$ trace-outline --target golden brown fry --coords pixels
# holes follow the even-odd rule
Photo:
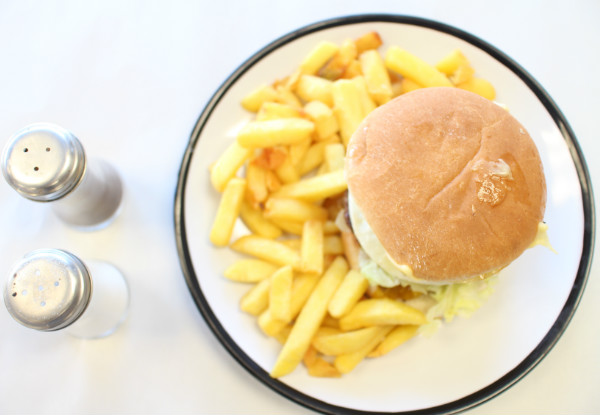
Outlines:
[[[307,274],[303,273],[299,273],[294,277],[292,285],[291,307],[291,320],[295,319],[309,297],[319,280],[321,276]],[[269,336],[275,336],[288,326],[285,323],[279,320],[274,319],[269,312],[269,310],[265,307],[259,317],[258,322],[259,326],[264,333]]]
[[[265,217],[269,219],[275,219],[300,222],[304,222],[311,219],[316,219],[322,221],[327,220],[327,211],[321,207],[308,202],[291,198],[286,198],[272,197],[265,203]]]
[[[301,246],[301,262],[300,267],[303,272],[312,273],[318,275],[322,275],[324,264],[324,245],[323,224],[322,220],[315,219],[311,219],[304,222]]]
[[[342,170],[328,173],[322,175],[300,180],[300,181],[282,186],[280,190],[273,195],[276,197],[284,197],[295,198],[307,201],[315,201],[338,195],[342,193],[347,189],[347,184]]]
[[[375,50],[367,50],[359,56],[360,65],[365,79],[368,91],[378,105],[382,105],[390,100],[392,96],[392,91],[390,78],[384,62],[379,53]]]
[[[241,147],[235,140],[221,155],[213,165],[210,171],[210,177],[212,185],[217,191],[222,192],[230,179],[234,177],[243,164],[251,157],[252,153],[251,149]]]
[[[374,326],[351,331],[319,335],[314,337],[312,341],[312,346],[319,352],[325,355],[332,356],[336,356],[355,352],[362,349],[370,343],[374,337],[378,336],[380,331],[380,327]]]
[[[295,107],[285,104],[274,102],[269,101],[262,104],[256,116],[256,121],[260,121],[283,118],[302,118],[304,114],[301,110]]]
[[[326,79],[333,80],[339,79],[344,73],[349,64],[357,58],[357,51],[356,46],[352,40],[346,40],[341,45],[338,51],[326,65],[319,70],[318,75]]]
[[[334,43],[324,41],[317,44],[303,60],[300,65],[300,70],[302,74],[308,74],[313,75],[317,73],[322,66],[326,63],[336,54],[340,47]]]
[[[298,221],[294,221],[278,219],[271,219],[272,222],[283,231],[293,235],[301,236],[303,231],[303,223]]]
[[[238,134],[237,139],[238,144],[245,148],[258,148],[271,147],[279,145],[288,145],[298,143],[310,137],[314,130],[314,123],[305,119],[299,118],[284,118],[262,121],[252,121],[245,125]]]
[[[224,276],[230,280],[239,282],[250,283],[255,283],[270,277],[278,269],[276,265],[262,260],[244,258],[237,261],[228,267],[224,272]]]
[[[288,265],[276,270],[272,275],[269,290],[269,314],[275,319],[288,323],[291,319],[291,303],[293,276],[292,267]]]
[[[332,90],[332,81],[317,76],[309,75],[302,75],[297,83],[296,90],[297,95],[305,102],[315,101],[319,101],[330,107],[333,105]]]
[[[323,242],[323,246],[324,254],[328,254],[341,255],[344,253],[342,244],[340,236],[335,235],[330,236],[325,236]]]
[[[336,144],[330,144],[325,147],[325,152],[324,156],[325,160],[325,164],[327,167],[327,171],[334,171],[344,169],[345,148],[344,148],[343,144],[340,143]]]
[[[228,182],[222,195],[210,233],[210,241],[217,246],[224,246],[228,245],[232,234],[235,223],[239,215],[243,198],[244,192],[246,188],[246,180],[239,178],[233,178]]]
[[[312,101],[305,104],[304,110],[308,116],[315,124],[316,138],[319,140],[323,140],[328,138],[339,131],[339,127],[337,119],[332,109],[324,103],[320,101]]]
[[[277,98],[277,93],[273,87],[269,85],[262,85],[254,90],[242,99],[241,103],[244,108],[249,111],[253,112],[257,112],[260,108],[263,103],[269,101],[273,101]]]
[[[357,270],[350,270],[346,275],[342,283],[334,295],[328,307],[329,314],[334,317],[339,318],[345,315],[353,308],[366,292],[369,286],[368,280]]]
[[[363,74],[362,69],[360,63],[357,59],[353,59],[347,66],[344,72],[341,77],[341,78],[346,79],[352,79],[358,76],[362,76]]]
[[[356,46],[357,52],[360,56],[364,51],[371,49],[375,49],[379,48],[382,44],[382,40],[380,36],[377,32],[373,31],[365,34],[355,40],[354,42]]]
[[[392,350],[404,343],[411,338],[414,337],[418,329],[418,326],[412,325],[405,325],[401,326],[398,326],[392,330],[378,346],[367,355],[367,357],[379,357],[384,355],[388,353]]]
[[[368,354],[372,350],[378,345],[393,328],[393,326],[379,326],[377,335],[373,337],[369,343],[368,343],[361,349],[351,353],[340,355],[335,358],[334,365],[340,373],[344,374],[348,373],[354,369]]]
[[[310,147],[312,140],[311,136],[306,138],[306,139],[298,143],[289,146],[289,153],[290,159],[293,165],[297,166],[304,157]]]
[[[310,345],[311,340],[318,329],[327,311],[327,305],[331,297],[341,282],[348,269],[347,263],[342,257],[338,257],[327,270],[321,278],[299,314],[287,340],[280,353],[270,375],[275,378],[281,377],[293,371],[301,361]]]
[[[310,146],[307,150],[303,157],[300,161],[297,166],[298,173],[302,176],[308,173],[316,168],[322,164],[324,159],[324,153],[326,142],[324,141],[320,141]]]
[[[363,116],[364,117],[374,110],[377,106],[373,99],[371,97],[367,89],[367,85],[363,76],[358,76],[351,79],[356,85],[358,93],[360,98]]]
[[[475,93],[481,96],[490,100],[494,100],[496,96],[495,90],[492,84],[488,81],[484,79],[474,77],[466,82],[456,85],[459,88],[467,90]]]
[[[240,300],[240,309],[247,313],[257,316],[264,312],[268,308],[269,294],[270,279],[266,278],[253,286]]]
[[[246,179],[247,183],[246,190],[246,199],[250,206],[256,209],[260,208],[261,204],[266,200],[269,194],[266,183],[266,176],[267,170],[253,163],[249,163],[246,169]]]
[[[461,65],[468,65],[469,61],[459,49],[455,49],[447,55],[435,65],[436,69],[449,76],[453,74]]]
[[[247,235],[240,238],[231,244],[231,248],[235,251],[255,257],[282,266],[287,265],[291,265],[294,269],[298,269],[300,261],[300,257],[298,252],[286,246],[280,242],[255,235]]]
[[[340,319],[340,327],[344,330],[352,330],[363,327],[378,325],[419,325],[427,323],[427,319],[422,312],[399,301],[392,300],[387,298],[369,299],[358,302],[352,310]]]
[[[453,86],[452,84],[444,74],[431,65],[407,51],[395,46],[391,46],[387,51],[385,58],[385,63],[387,68],[426,87],[443,86]]]
[[[281,236],[282,232],[280,228],[265,218],[261,210],[252,208],[245,200],[242,204],[240,211],[240,217],[248,229],[253,233],[266,238],[275,239]]]
[[[346,147],[352,135],[364,117],[361,96],[356,84],[351,80],[341,79],[334,82],[332,91],[334,103],[334,112],[338,120],[342,141]]]
[[[290,155],[288,154],[283,161],[275,170],[276,175],[284,184],[288,184],[296,182],[300,180],[300,176],[294,164],[291,159]]]
[[[252,160],[253,163],[265,169],[274,170],[281,166],[285,160],[289,152],[283,147],[269,147],[261,149],[257,157]]]

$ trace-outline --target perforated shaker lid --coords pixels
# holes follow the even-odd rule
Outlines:
[[[46,123],[35,123],[24,128],[13,135],[5,146],[2,156],[2,172],[8,183],[18,192],[26,198],[37,201],[50,201],[58,199],[66,195],[78,185],[85,171],[85,155],[83,147],[79,141],[71,132],[57,125]]]
[[[43,331],[52,331],[66,327],[78,319],[85,310],[90,300],[92,289],[92,281],[86,266],[74,255],[64,250],[52,249],[42,249],[31,252],[25,256],[15,265],[6,282],[4,289],[4,301],[9,312],[16,321],[27,327]]]

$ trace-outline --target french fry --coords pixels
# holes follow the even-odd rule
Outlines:
[[[317,355],[315,350],[310,346],[304,358],[303,357],[303,362],[307,368],[309,375],[315,377],[340,377],[341,373],[330,363],[321,357]]]
[[[282,230],[264,217],[262,210],[252,208],[245,200],[242,204],[240,211],[240,217],[242,221],[251,232],[260,236],[271,239],[275,239],[282,235]]]
[[[424,87],[413,80],[408,78],[403,78],[400,82],[401,89],[402,93],[406,93],[419,89],[424,88]]]
[[[464,55],[458,48],[452,51],[436,64],[435,67],[441,72],[449,76],[453,74],[461,65],[469,65],[468,59]]]
[[[248,165],[246,169],[246,179],[247,183],[246,190],[246,201],[254,208],[259,208],[262,202],[264,202],[267,198],[269,193],[267,188],[266,175],[268,170],[263,168],[258,165],[251,162]]]
[[[314,130],[314,124],[310,121],[300,118],[284,118],[262,121],[252,121],[245,125],[238,134],[237,139],[238,144],[245,148],[260,148],[294,144],[302,141],[310,137]]]
[[[375,49],[379,48],[382,44],[382,40],[380,36],[377,32],[372,31],[365,34],[355,40],[354,42],[356,46],[357,52],[359,55],[366,51],[371,49]]]
[[[332,171],[343,170],[344,168],[345,149],[343,144],[330,144],[325,147],[325,152],[324,156],[325,160],[325,164],[327,167],[327,171],[331,172]]]
[[[243,164],[251,157],[252,153],[251,149],[241,147],[235,140],[221,155],[213,165],[210,171],[210,177],[212,185],[217,191],[222,192],[230,179],[234,177]]]
[[[323,41],[316,45],[302,61],[299,67],[301,73],[306,74],[313,75],[317,73],[321,67],[325,65],[337,52],[339,50],[339,46],[331,42]]]
[[[369,282],[359,271],[351,269],[346,275],[342,283],[334,295],[328,306],[328,311],[330,315],[336,318],[340,318],[349,312],[357,303],[365,293],[369,286]]]
[[[323,275],[302,309],[296,320],[287,340],[282,349],[270,374],[274,378],[278,378],[290,373],[297,367],[310,345],[311,340],[317,331],[327,311],[327,304],[344,277],[348,269],[348,265],[342,257],[338,257],[331,265]]]
[[[404,303],[386,298],[379,299],[369,299],[358,302],[350,312],[340,318],[340,328],[346,331],[368,326],[379,325],[419,325],[427,323],[425,315],[420,311],[404,304]]]
[[[308,173],[316,168],[323,163],[324,157],[324,153],[326,142],[324,141],[320,141],[310,146],[307,150],[302,159],[297,166],[298,173],[302,176]]]
[[[276,174],[271,170],[267,170],[265,176],[266,187],[268,192],[271,193],[278,191],[282,184],[280,180]]]
[[[262,260],[252,259],[240,259],[228,267],[224,272],[224,276],[230,280],[238,282],[251,283],[255,283],[270,277],[278,268],[276,265]]]
[[[293,165],[297,166],[304,157],[311,145],[312,141],[311,137],[309,137],[304,140],[298,143],[289,146],[289,153],[290,159]]]
[[[258,316],[266,310],[268,309],[269,293],[270,279],[266,278],[253,286],[240,300],[240,309],[243,311],[252,315]]]
[[[230,246],[234,251],[252,256],[281,266],[290,265],[295,269],[299,269],[300,257],[298,252],[286,246],[280,242],[255,235],[245,235],[233,242]]]
[[[332,109],[324,103],[320,101],[311,101],[304,106],[304,110],[315,125],[315,129],[318,140],[323,140],[328,138],[339,131],[339,127],[337,119]]]
[[[222,247],[228,245],[231,238],[235,223],[239,215],[243,198],[244,192],[246,188],[246,179],[234,178],[228,182],[222,195],[210,233],[209,238],[214,245]]]
[[[365,347],[372,341],[374,337],[378,336],[380,331],[380,327],[374,326],[351,331],[334,333],[315,336],[312,341],[313,347],[319,352],[325,355],[332,356],[336,356],[355,352]]]
[[[308,202],[291,198],[286,198],[270,197],[265,204],[265,217],[271,219],[276,219],[301,222],[304,222],[311,219],[315,219],[323,221],[327,219],[327,211],[323,208]]]
[[[387,68],[426,87],[443,86],[453,86],[444,73],[441,72],[431,65],[407,51],[395,46],[391,46],[387,51],[385,57],[385,64]]]
[[[340,236],[335,235],[325,236],[323,242],[323,246],[324,254],[340,255],[344,253],[342,244]]]
[[[298,273],[293,279],[290,311],[292,320],[296,318],[312,292],[319,280],[320,276],[302,273]],[[272,337],[276,336],[287,327],[286,323],[280,320],[275,319],[270,313],[267,307],[264,308],[258,319],[258,325],[265,334]]]
[[[301,260],[300,267],[303,272],[312,273],[317,275],[321,275],[323,271],[324,261],[324,249],[323,222],[320,220],[312,219],[304,222],[303,231],[301,242]]]
[[[276,102],[269,101],[263,103],[260,107],[256,116],[256,121],[261,121],[284,118],[302,118],[304,114],[302,111],[295,107],[289,105]]]
[[[269,312],[273,318],[288,323],[291,319],[291,302],[293,275],[292,267],[288,265],[276,270],[272,275],[269,290]]]
[[[464,83],[472,79],[475,71],[468,63],[458,67],[457,69],[449,78],[452,83],[456,85],[459,84]]]
[[[291,330],[291,325],[288,324],[283,327],[280,331],[273,336],[281,345],[285,344],[285,342],[287,339]]]
[[[284,161],[288,154],[287,150],[283,147],[270,147],[261,149],[259,153],[252,161],[255,164],[263,168],[270,170],[274,170],[278,168]]]
[[[358,60],[354,58],[347,66],[344,72],[341,77],[341,78],[346,79],[352,79],[358,76],[362,76],[363,75],[361,66]]]
[[[389,101],[392,96],[391,82],[384,62],[379,53],[376,50],[372,49],[366,51],[359,56],[359,60],[369,94],[373,97],[377,105],[381,105]]]
[[[291,158],[288,154],[283,161],[275,170],[276,175],[284,184],[288,184],[296,182],[300,180],[300,176],[295,166],[292,162]]]
[[[295,198],[307,201],[315,201],[328,198],[343,193],[347,188],[347,184],[342,170],[340,170],[301,180],[294,183],[283,185],[278,192],[273,195],[276,197],[284,197]]]
[[[300,251],[301,249],[301,239],[299,238],[285,238],[287,239],[282,239],[281,242],[287,246],[295,250]]]
[[[242,99],[241,104],[246,110],[253,112],[258,112],[262,104],[268,101],[273,101],[277,98],[277,93],[274,88],[270,85],[262,85],[251,92]]]
[[[371,97],[368,91],[367,87],[366,82],[363,76],[357,76],[351,80],[356,84],[357,90],[359,94],[361,103],[363,117],[364,117],[374,110],[377,106],[373,99]]]
[[[288,220],[278,219],[271,219],[271,221],[283,231],[293,235],[301,236],[303,231],[303,223],[301,222]]]
[[[325,220],[323,227],[324,235],[339,235],[341,234],[339,229],[337,225],[334,220],[327,220],[326,222]]]
[[[496,96],[495,90],[492,84],[488,81],[484,79],[474,77],[469,80],[463,83],[456,85],[459,88],[473,92],[481,96],[490,100],[494,100]]]
[[[326,79],[333,80],[339,79],[344,73],[349,64],[357,57],[357,48],[353,41],[349,40],[345,40],[341,45],[337,53],[333,56],[329,62],[319,70],[318,75]]]
[[[296,88],[296,93],[304,102],[316,101],[314,100],[321,102],[330,107],[333,105],[332,90],[332,81],[313,75],[302,75],[299,79]]]
[[[341,79],[333,82],[332,92],[334,103],[334,112],[338,120],[342,141],[346,147],[352,135],[364,117],[361,96],[356,84],[351,80]]]
[[[366,344],[363,348],[351,353],[339,355],[334,359],[334,365],[339,372],[343,374],[351,372],[385,337],[393,328],[393,326],[380,326],[382,327],[377,327],[378,331],[377,335],[372,338],[370,342]]]
[[[342,246],[343,244],[344,254],[348,261],[352,269],[356,270],[360,270],[359,263],[359,256],[360,246],[353,233],[344,231],[345,232],[341,232]]]
[[[302,104],[300,100],[293,91],[288,88],[288,87],[284,85],[280,85],[275,88],[277,93],[276,102],[277,102],[293,107],[297,108],[301,108]]]
[[[418,329],[418,326],[412,325],[402,325],[394,328],[377,347],[370,352],[366,357],[379,357],[384,355],[388,353],[399,346],[404,343],[411,338],[414,337]]]

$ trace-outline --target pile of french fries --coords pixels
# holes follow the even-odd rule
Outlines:
[[[454,86],[475,92],[489,99],[494,99],[496,91],[488,81],[474,76],[474,71],[466,57],[458,50],[453,51],[434,66],[396,46],[389,47],[384,56],[378,51],[383,42],[377,32],[369,32],[357,39],[345,40],[341,45],[325,41],[316,45],[292,74],[249,93],[241,103],[244,108],[256,114],[255,119],[241,129],[237,137],[211,167],[210,176],[213,187],[222,194],[209,239],[216,246],[230,248],[246,256],[229,266],[223,274],[227,279],[252,285],[240,301],[241,310],[255,316],[262,332],[280,341],[283,346],[270,375],[277,378],[292,372],[302,361],[311,376],[338,377],[351,371],[366,358],[384,355],[414,336],[419,326],[428,322],[424,314],[403,302],[419,295],[402,286],[387,289],[371,286],[359,270],[358,259],[359,246],[352,233],[336,222],[343,207],[347,185],[344,175],[344,159],[348,142],[357,127],[369,112],[399,95],[420,88],[435,86]],[[239,218],[250,232],[232,242],[232,233]]]

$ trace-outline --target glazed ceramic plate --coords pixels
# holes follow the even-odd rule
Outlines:
[[[552,99],[523,68],[489,44],[463,31],[437,22],[406,16],[366,15],[333,19],[296,30],[266,46],[237,68],[216,92],[199,118],[182,161],[175,203],[175,226],[181,264],[190,291],[201,313],[221,343],[244,368],[275,391],[304,406],[326,413],[407,413],[448,413],[467,409],[487,400],[509,387],[530,371],[550,350],[566,328],[582,294],[590,266],[594,227],[594,214],[588,173],[580,149],[568,124]],[[416,337],[385,357],[362,362],[352,373],[339,379],[310,378],[303,366],[278,381],[268,376],[281,345],[260,333],[255,318],[240,311],[237,303],[249,286],[228,281],[222,276],[224,269],[238,258],[230,249],[216,249],[209,243],[208,236],[220,197],[209,183],[209,166],[235,138],[238,130],[254,116],[241,108],[240,100],[256,87],[292,73],[304,56],[321,40],[338,42],[357,37],[369,31],[378,31],[384,41],[382,53],[391,45],[398,45],[432,64],[458,47],[470,60],[478,75],[491,81],[497,89],[497,100],[507,105],[511,113],[525,125],[539,148],[547,177],[548,199],[545,219],[549,226],[549,237],[557,253],[542,247],[530,249],[501,273],[494,296],[469,319],[458,318],[442,327],[433,337]],[[234,238],[248,232],[240,225],[236,225]]]

